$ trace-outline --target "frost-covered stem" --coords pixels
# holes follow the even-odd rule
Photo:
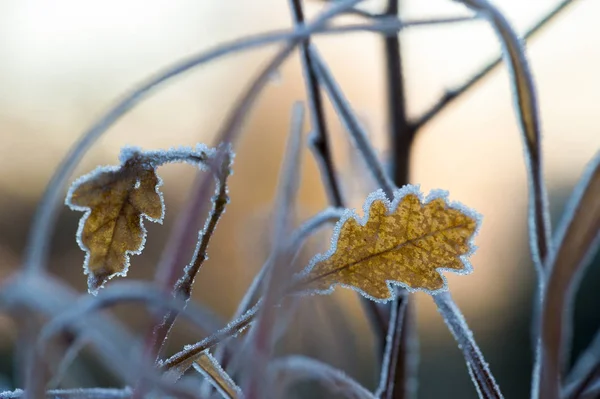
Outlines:
[[[121,154],[121,161],[123,162],[132,156],[137,156],[140,162],[149,164],[156,168],[165,164],[172,163],[187,163],[198,166],[202,168],[206,167],[207,162],[211,159],[211,155],[212,151],[200,144],[196,149],[188,148],[175,148],[167,150],[159,150],[141,151],[134,147],[132,148],[125,147]]]
[[[331,153],[323,105],[323,100],[311,53],[309,50],[310,40],[306,40],[300,47],[302,65],[313,132],[310,143],[319,167],[325,189],[327,193],[330,205],[339,208],[344,207],[344,202],[341,194],[340,187],[336,174]],[[381,312],[376,303],[361,296],[360,301],[371,322],[377,337],[382,337],[385,332],[385,324]],[[304,16],[301,0],[289,0],[291,10],[294,21],[296,27],[304,25]]]
[[[409,176],[410,154],[416,131],[408,121],[406,111],[406,103],[400,38],[398,34],[384,37],[384,53],[387,81],[386,87],[387,101],[387,113],[389,136],[391,147],[391,170],[392,178],[396,186],[399,187],[409,183]],[[413,317],[405,318],[412,311],[407,308],[410,298],[407,292],[400,292],[400,288],[395,288],[398,293],[390,306],[390,314],[395,313],[398,317],[395,323],[390,323],[388,328],[394,336],[393,340],[388,340],[385,351],[386,356],[396,357],[387,363],[393,364],[394,370],[388,373],[389,382],[386,387],[385,396],[391,399],[405,399],[412,394],[406,390],[410,387],[405,381],[411,379],[416,370],[411,369],[407,358],[414,355],[410,352],[412,347],[406,340],[411,336],[411,332],[415,327]],[[400,13],[400,0],[388,0],[385,16],[398,18]],[[408,325],[402,326],[405,321]]]
[[[187,302],[191,296],[192,288],[196,275],[208,257],[207,248],[218,223],[229,201],[227,180],[231,173],[231,167],[233,154],[228,146],[224,146],[220,151],[215,161],[220,163],[219,171],[215,174],[216,182],[216,188],[212,203],[213,207],[203,228],[198,234],[198,242],[190,263],[183,269],[183,274],[175,284],[172,290],[173,297],[180,298]],[[177,317],[177,313],[169,312],[164,315],[162,322],[154,330],[154,338],[152,353],[159,358],[162,349],[166,343],[170,331]],[[207,190],[207,185],[201,182],[197,185],[199,190],[193,194],[190,209],[191,213],[198,212],[203,204]],[[181,230],[183,236],[176,241],[183,243],[187,241],[186,233],[193,227],[195,219],[185,212],[185,227]],[[184,248],[178,248],[174,254],[182,253]],[[172,264],[171,268],[176,268],[177,264]],[[205,177],[204,181],[209,180]]]
[[[285,288],[291,278],[293,270],[288,267],[292,257],[285,245],[285,238],[291,230],[291,222],[300,182],[302,138],[304,115],[304,108],[302,103],[294,103],[288,143],[279,178],[279,189],[275,209],[271,257],[273,261],[271,266],[266,270],[263,285],[263,296],[264,306],[260,312],[255,327],[251,330],[247,343],[249,351],[248,358],[244,360],[249,367],[245,371],[242,388],[247,399],[259,399],[265,397],[265,388],[264,384],[268,362],[271,356],[274,343],[274,330],[277,320],[277,310],[275,306],[285,294]]]
[[[49,399],[127,399],[131,398],[132,392],[130,388],[119,389],[103,388],[78,388],[76,389],[56,389],[47,391],[45,397]],[[18,389],[13,391],[0,392],[0,399],[17,399],[24,398],[26,393],[22,390]]]
[[[396,365],[394,387],[394,399],[399,398],[411,398],[416,396],[418,387],[417,382],[417,372],[419,361],[419,341],[416,329],[416,313],[414,300],[409,300],[403,315],[404,320],[396,324],[402,326],[400,333],[400,344],[398,350],[399,355]]]
[[[427,124],[431,121],[450,104],[469,90],[486,77],[502,63],[503,57],[504,56],[500,55],[489,63],[478,72],[465,82],[458,86],[452,89],[448,89],[434,105],[420,117],[412,123],[414,129],[418,130]],[[538,33],[552,21],[568,6],[575,2],[575,0],[562,0],[524,34],[523,39],[528,40],[533,37]]]
[[[324,184],[329,200],[330,205],[337,207],[343,207],[343,202],[340,189],[331,155],[327,128],[323,106],[323,99],[313,65],[312,57],[308,49],[310,42],[310,38],[300,45],[300,52],[303,72],[307,94],[307,100],[310,112],[311,127],[314,135],[311,141],[312,147],[316,154]],[[304,25],[304,15],[301,0],[289,0],[289,1],[295,29]]]
[[[378,159],[374,149],[372,147],[363,128],[359,122],[348,101],[341,90],[317,49],[313,46],[309,46],[309,50],[312,54],[314,64],[320,83],[327,93],[334,107],[346,129],[354,141],[361,155],[364,159],[375,181],[384,191],[388,198],[393,198],[393,192],[396,187],[389,177]]]
[[[468,327],[462,314],[457,306],[448,292],[435,295],[433,297],[440,313],[463,353],[465,360],[472,371],[475,378],[474,383],[485,399],[495,399],[503,397],[498,386],[495,381],[483,356],[473,337],[472,333]]]
[[[30,272],[35,272],[45,269],[47,256],[52,229],[55,224],[59,207],[62,203],[63,188],[66,184],[69,177],[81,159],[97,140],[117,121],[140,102],[155,89],[174,78],[198,66],[229,54],[262,46],[281,41],[287,41],[294,46],[316,32],[337,31],[326,26],[329,19],[351,8],[362,0],[344,0],[330,7],[302,29],[278,31],[233,41],[180,61],[153,76],[126,94],[122,100],[112,107],[93,125],[82,134],[58,167],[48,184],[36,211],[28,239],[24,262],[25,269]]]
[[[396,376],[397,366],[399,359],[403,326],[404,316],[406,312],[408,303],[408,298],[407,294],[403,294],[396,300],[401,306],[392,306],[390,309],[390,315],[388,331],[386,338],[386,350],[384,354],[381,369],[379,385],[376,396],[381,399],[394,399]]]
[[[255,305],[247,312],[239,318],[213,334],[193,345],[187,346],[181,351],[172,356],[160,364],[162,370],[165,371],[175,368],[185,363],[191,363],[206,350],[211,348],[226,339],[235,336],[249,326],[253,321],[260,307],[260,302]]]
[[[529,187],[529,205],[528,216],[530,249],[538,277],[537,293],[534,305],[534,321],[539,318],[547,276],[546,266],[549,251],[551,247],[550,236],[551,232],[547,194],[543,174],[540,121],[536,90],[528,62],[520,39],[504,15],[487,0],[454,0],[464,4],[487,19],[495,31],[502,45],[506,64],[510,73],[511,85],[515,101],[515,111],[518,119],[525,150],[525,161],[527,168]],[[532,398],[558,399],[560,395],[560,378],[557,372],[549,373],[545,369],[548,365],[545,351],[541,346],[540,331],[535,323],[534,330],[535,361],[533,369]]]
[[[188,202],[180,214],[155,273],[155,284],[166,293],[171,293],[174,298],[180,298],[187,302],[191,293],[191,285],[195,276],[206,257],[206,248],[218,221],[223,212],[228,199],[226,181],[233,155],[230,146],[218,146],[217,151],[205,149],[205,159],[202,166],[209,171],[205,176],[197,177]],[[145,355],[148,362],[154,362],[158,360],[176,318],[177,312],[168,311],[155,313],[155,325],[146,331],[145,344]],[[217,201],[213,201],[213,209],[204,225],[205,235],[202,229],[198,234],[198,242],[191,262],[184,268],[183,277],[177,280],[186,255],[192,243],[201,213],[209,199],[210,185],[213,175],[216,181],[215,197],[219,198],[222,188],[225,196],[220,201],[226,200],[224,204],[217,205]],[[177,284],[187,276],[190,281],[190,286],[187,294],[177,289]],[[141,381],[134,388],[134,399],[142,398],[145,388]],[[205,251],[198,252],[203,245]]]

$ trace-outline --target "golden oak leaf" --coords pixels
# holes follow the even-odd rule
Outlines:
[[[395,203],[391,205],[380,190],[366,199],[364,220],[360,220],[355,213],[350,213],[338,222],[329,253],[315,257],[296,283],[294,290],[327,291],[337,284],[352,287],[372,299],[385,301],[393,298],[389,284],[394,283],[411,290],[423,290],[433,294],[446,289],[445,279],[438,271],[446,269],[465,274],[472,270],[466,258],[475,250],[471,240],[477,230],[479,217],[476,213],[458,204],[448,204],[445,192],[434,192],[423,202],[417,187],[407,186],[396,193]]]
[[[80,246],[86,253],[84,268],[88,277],[88,288],[91,293],[95,293],[107,281],[116,275],[125,276],[129,265],[129,255],[141,253],[145,241],[146,231],[142,222],[142,217],[155,222],[161,222],[163,215],[163,199],[157,188],[162,184],[160,178],[156,175],[154,166],[144,162],[139,157],[133,156],[120,167],[101,167],[76,181],[67,195],[66,203],[73,209],[86,212],[79,222],[78,241]]]

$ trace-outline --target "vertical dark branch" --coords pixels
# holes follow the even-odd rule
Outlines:
[[[390,134],[390,144],[392,152],[392,177],[395,184],[399,187],[408,183],[409,173],[409,169],[410,148],[414,135],[414,131],[407,119],[406,110],[406,102],[402,66],[402,60],[399,35],[391,35],[384,38],[385,60],[385,68],[387,76],[387,100],[388,107],[387,112],[388,126]],[[399,4],[400,0],[389,0],[385,14],[388,16],[397,17],[399,12]]]
[[[391,161],[391,170],[392,178],[396,186],[401,187],[409,182],[409,173],[410,151],[415,131],[407,120],[406,109],[406,103],[402,64],[402,59],[399,35],[391,35],[384,38],[385,63],[387,78],[387,107],[388,128],[390,133]],[[394,380],[387,397],[396,399],[407,398],[410,394],[407,390],[407,380],[412,372],[408,360],[411,356],[409,340],[414,329],[412,314],[412,306],[408,306],[409,297],[407,292],[399,292],[396,299],[391,305],[398,316],[396,326],[395,339],[390,342],[391,348],[391,360],[395,365],[394,370],[390,372],[389,378]],[[397,18],[400,10],[400,0],[389,0],[384,15]]]

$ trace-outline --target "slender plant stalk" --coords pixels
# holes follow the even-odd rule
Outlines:
[[[328,197],[330,205],[337,207],[343,207],[343,202],[339,185],[336,177],[336,173],[330,150],[330,146],[327,128],[323,106],[323,99],[314,70],[310,52],[308,51],[308,47],[311,43],[310,39],[303,42],[299,47],[305,84],[307,93],[307,100],[310,112],[309,114],[313,136],[311,142],[314,151],[318,154],[317,159],[319,163],[321,174]],[[301,0],[289,0],[295,30],[305,25],[304,14]]]
[[[388,106],[387,111],[389,138],[391,145],[392,178],[396,186],[400,187],[409,183],[409,174],[410,154],[415,131],[407,119],[403,70],[400,38],[398,34],[384,38],[384,55],[387,79],[386,89]],[[393,339],[388,340],[384,355],[393,357],[386,362],[394,366],[394,370],[390,370],[386,374],[389,380],[386,384],[385,397],[391,399],[407,399],[412,394],[406,391],[409,386],[406,381],[412,378],[417,371],[408,367],[409,363],[407,358],[419,355],[410,352],[412,347],[405,339],[411,336],[410,330],[416,329],[413,324],[414,318],[409,317],[412,307],[408,307],[410,299],[409,294],[403,290],[396,288],[397,292],[396,298],[392,303],[390,312],[396,313],[397,321],[389,326],[392,331]],[[388,0],[387,8],[385,12],[385,16],[398,18],[400,11],[400,0]]]
[[[229,201],[227,182],[228,177],[231,173],[232,153],[228,148],[218,152],[221,159],[219,171],[216,176],[216,191],[215,195],[212,199],[213,206],[205,225],[202,230],[198,233],[198,243],[189,265],[185,267],[182,276],[175,284],[172,291],[173,296],[182,299],[187,302],[191,298],[192,287],[196,276],[205,261],[208,257],[207,250],[209,243],[219,221]],[[178,314],[169,311],[164,317],[162,322],[154,329],[154,343],[153,354],[159,356],[166,343],[169,332],[174,324]],[[204,190],[201,183],[199,193],[194,196],[202,200]],[[187,237],[181,235],[179,242],[185,242]],[[193,220],[186,214],[191,225]],[[188,229],[183,229],[184,235]],[[198,204],[193,204],[200,208]],[[194,203],[199,201],[191,201]]]
[[[260,302],[255,305],[247,312],[235,321],[206,338],[193,345],[187,346],[181,351],[160,363],[161,368],[164,372],[187,363],[192,363],[197,356],[206,350],[211,348],[226,339],[234,336],[238,334],[248,327],[253,321],[260,307]]]
[[[330,205],[337,208],[343,208],[344,204],[331,153],[326,121],[323,106],[323,99],[310,50],[310,39],[300,45],[300,53],[310,113],[313,134],[311,138],[311,147],[319,165],[324,187],[328,195]],[[381,310],[376,303],[361,296],[360,302],[368,317],[375,334],[381,342],[386,330],[386,323]],[[289,0],[293,20],[296,28],[304,25],[304,14],[301,0]]]

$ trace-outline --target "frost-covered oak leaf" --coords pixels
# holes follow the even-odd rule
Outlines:
[[[119,167],[101,167],[74,182],[67,196],[66,203],[71,209],[84,211],[85,215],[81,218],[77,235],[79,245],[86,253],[84,268],[88,278],[88,288],[91,293],[95,293],[107,281],[117,275],[125,276],[129,265],[129,255],[141,253],[147,234],[142,222],[144,218],[154,222],[162,222],[164,208],[162,196],[158,189],[162,182],[155,172],[155,166],[135,152]]]
[[[394,298],[390,283],[400,285],[411,291],[420,290],[433,294],[447,290],[446,281],[439,271],[450,270],[463,275],[472,270],[467,258],[475,249],[472,240],[478,228],[480,218],[477,213],[457,203],[448,203],[446,191],[433,191],[425,200],[416,186],[406,186],[396,192],[394,202],[390,203],[381,190],[371,194],[364,205],[365,217],[361,220],[353,211],[349,211],[336,225],[330,250],[325,255],[317,255],[300,275],[293,290],[324,292],[330,291],[337,285],[351,287],[373,300],[386,301]]]

